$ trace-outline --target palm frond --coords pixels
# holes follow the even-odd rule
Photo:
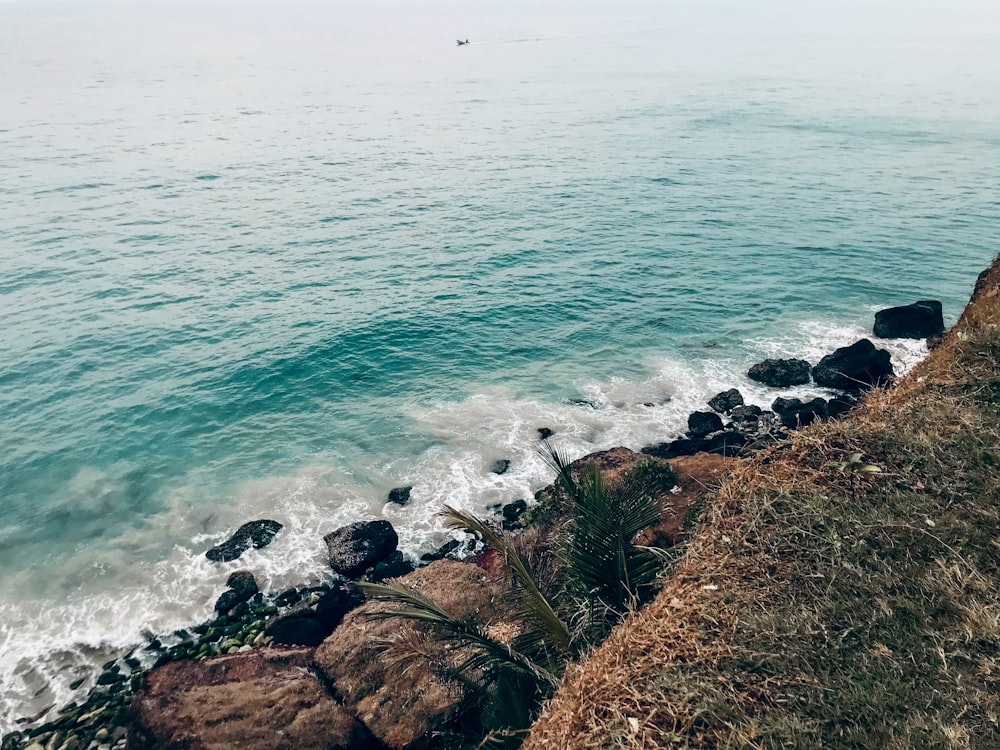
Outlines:
[[[595,463],[584,468],[578,484],[578,491],[573,497],[573,523],[567,555],[571,570],[583,589],[595,595],[619,612],[634,604],[654,582],[661,566],[656,556],[632,544],[633,539],[643,529],[659,521],[659,507],[642,483],[627,479],[609,486],[605,483],[602,472]]]
[[[573,649],[569,630],[539,589],[533,575],[524,560],[516,551],[507,536],[476,516],[458,510],[446,505],[440,514],[449,528],[468,530],[480,535],[485,543],[503,555],[507,568],[517,585],[518,594],[517,599],[521,610],[517,614],[531,621],[545,633],[547,641],[557,650],[568,653]]]
[[[554,685],[558,683],[558,677],[544,666],[536,663],[522,653],[494,639],[473,623],[451,616],[427,597],[412,589],[401,584],[386,584],[358,583],[358,587],[371,599],[400,605],[395,608],[369,613],[365,617],[375,620],[400,618],[422,623],[431,627],[438,637],[477,650],[456,670],[468,675],[470,670],[481,669],[488,673],[504,667],[525,673],[535,679]]]

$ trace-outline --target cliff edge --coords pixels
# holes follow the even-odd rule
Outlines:
[[[741,463],[710,504],[679,566],[653,603],[624,622],[584,663],[574,667],[531,731],[525,750],[605,748],[1000,748],[1000,257],[979,277],[972,299],[956,325],[924,361],[893,389],[874,391],[848,419],[808,427],[783,444]]]

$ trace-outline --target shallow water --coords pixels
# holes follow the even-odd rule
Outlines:
[[[537,452],[537,427],[549,426],[572,456],[621,444],[634,448],[675,436],[708,395],[735,385],[763,406],[776,395],[745,380],[746,366],[766,355],[818,357],[869,332],[874,309],[924,298],[942,299],[949,323],[958,316],[979,270],[994,256],[1000,219],[999,11],[974,4],[829,3],[794,11],[770,2],[707,3],[693,9],[662,4],[460,3],[97,3],[0,3],[0,527],[0,731],[18,716],[70,699],[69,683],[112,650],[207,615],[230,570],[247,567],[272,588],[323,575],[322,534],[358,518],[388,517],[411,554],[444,540],[432,514],[444,501],[471,509],[527,496],[550,478]],[[287,525],[273,545],[227,565],[209,564],[202,553],[247,519],[272,517]],[[388,489],[404,482],[415,486],[410,507],[382,506]],[[900,369],[922,356],[922,343],[891,343]],[[488,472],[499,457],[513,462],[503,477]]]

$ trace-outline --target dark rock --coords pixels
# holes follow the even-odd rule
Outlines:
[[[537,429],[541,440],[545,440],[554,435],[554,431],[547,427],[541,427]]]
[[[782,425],[790,429],[794,429],[807,426],[818,418],[824,418],[828,417],[827,402],[823,399],[817,397],[806,403],[797,398],[784,398],[778,397],[772,405],[772,409],[779,415]]]
[[[726,430],[717,433],[706,439],[702,451],[728,457],[734,457],[740,454],[744,446],[749,442],[749,438],[741,432]]]
[[[348,578],[353,578],[379,562],[388,558],[396,549],[398,542],[398,535],[390,523],[384,520],[356,522],[323,536],[327,545],[331,568],[336,572]]]
[[[670,442],[657,444],[652,446],[648,446],[641,449],[641,453],[661,458],[668,459],[682,456],[693,455],[704,450],[706,440],[702,439],[681,438]]]
[[[365,602],[365,596],[358,588],[350,584],[340,583],[335,585],[322,595],[318,603],[315,611],[317,619],[326,634],[332,633],[341,622],[346,614]]]
[[[723,429],[723,423],[720,417],[715,412],[694,412],[688,416],[688,435],[693,438],[702,438],[712,433]]]
[[[298,590],[294,588],[285,591],[278,595],[273,601],[280,606],[288,606],[299,602],[302,598],[302,596]]]
[[[1,744],[0,742],[0,750],[19,750],[22,746],[22,733],[18,731],[14,731],[4,736]]]
[[[908,305],[883,309],[876,313],[873,331],[874,335],[883,338],[911,338],[916,339],[940,336],[944,331],[942,305],[940,301],[932,300],[924,300]]]
[[[511,461],[504,459],[495,462],[491,468],[491,472],[498,475],[502,475],[507,472],[510,466]]]
[[[812,373],[814,381],[821,386],[843,390],[859,390],[873,386],[885,384],[894,374],[888,351],[875,348],[874,344],[868,339],[862,339],[850,346],[837,349],[834,353],[824,357],[813,369]]]
[[[423,562],[431,562],[449,557],[462,546],[462,542],[456,539],[453,539],[443,545],[437,550],[423,554],[420,559]],[[501,506],[497,504],[497,511]]]
[[[236,571],[230,575],[227,581],[228,590],[221,595],[216,602],[215,607],[216,612],[226,612],[238,605],[251,599],[259,590],[257,583],[252,573],[248,571]]]
[[[404,486],[391,489],[386,500],[401,506],[405,506],[409,502],[412,486]]]
[[[762,414],[761,408],[755,405],[742,405],[734,408],[731,413],[733,420],[737,422],[757,422]]]
[[[381,582],[389,579],[401,577],[415,570],[415,566],[410,561],[405,559],[400,551],[396,550],[388,558],[377,563],[371,570],[367,577],[373,582]]]
[[[767,359],[752,366],[747,374],[750,379],[772,387],[786,387],[808,383],[810,379],[810,365],[807,361],[798,359]]]
[[[271,520],[255,520],[247,523],[240,527],[228,540],[206,552],[206,557],[210,560],[218,562],[225,562],[237,559],[250,547],[259,548],[266,546],[271,543],[282,527],[279,522]]]
[[[111,685],[120,682],[124,682],[127,678],[119,671],[105,671],[97,678],[97,685]]]
[[[520,528],[522,525],[521,521],[522,517],[527,510],[527,502],[521,499],[503,506],[501,513],[503,518],[503,529],[510,530]]]
[[[273,638],[275,644],[288,645],[315,646],[319,645],[329,633],[325,631],[315,612],[304,601],[286,612],[272,618],[266,622],[264,630],[265,634]]]
[[[846,413],[858,404],[858,400],[850,395],[843,395],[832,398],[827,401],[827,418],[834,419]]]
[[[744,399],[741,393],[738,389],[733,388],[729,390],[719,393],[708,401],[708,405],[716,412],[728,414],[734,409],[744,404]]]

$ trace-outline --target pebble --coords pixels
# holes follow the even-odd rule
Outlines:
[[[94,737],[99,743],[103,743],[107,741],[110,737],[110,733],[107,729],[103,727],[96,732]]]
[[[242,646],[238,648],[236,652],[239,653],[244,653],[252,650],[252,646],[248,644]]]
[[[26,747],[25,750],[45,750],[44,746],[36,742]]]
[[[77,750],[80,746],[80,740],[78,736],[74,735],[70,735],[63,744],[59,750]]]
[[[255,647],[262,646],[266,638],[265,632],[261,631],[253,638],[252,645]]]
[[[54,732],[49,738],[45,746],[47,750],[57,750],[62,744],[64,738],[62,732]]]

